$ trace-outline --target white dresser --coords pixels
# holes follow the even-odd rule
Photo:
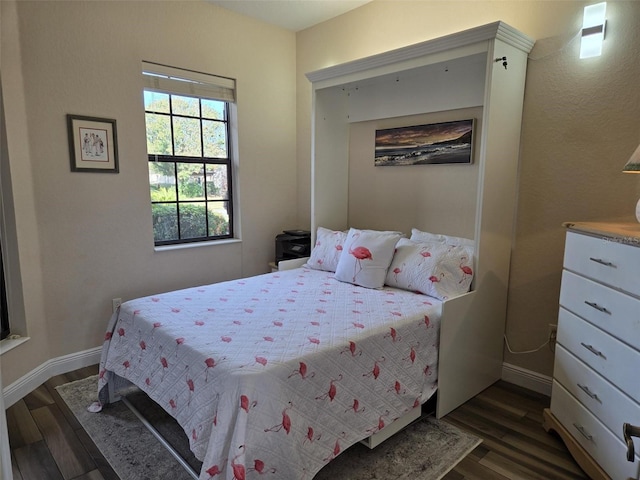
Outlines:
[[[635,449],[632,462],[627,460],[628,449],[623,433],[623,424],[640,426],[640,224],[572,223],[566,224],[567,230],[560,300],[551,405],[544,413],[544,427],[559,434],[576,460],[591,478],[621,480],[640,479],[640,438],[632,438]]]

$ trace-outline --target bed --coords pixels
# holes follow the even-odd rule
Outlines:
[[[393,232],[374,232],[351,229],[349,233],[318,230],[318,240],[307,265],[300,268],[161,294],[125,302],[110,320],[105,337],[99,375],[100,402],[107,403],[108,387],[122,379],[137,385],[179,422],[188,437],[191,450],[203,464],[199,478],[256,478],[267,473],[277,474],[275,478],[310,479],[326,464],[351,445],[377,433],[416,411],[436,392],[438,381],[438,346],[443,299],[425,295],[407,265],[410,255],[417,262],[433,262],[432,269],[415,262],[421,273],[441,275],[443,252],[457,251],[453,265],[457,270],[460,251],[440,240],[429,245],[433,256],[424,256],[426,243],[408,240]],[[380,279],[380,270],[355,254],[357,242],[367,244],[385,266],[380,288],[358,285],[358,276],[368,271]],[[455,278],[455,283],[468,290],[471,279],[462,269]],[[371,241],[382,237],[389,259]],[[424,286],[433,282],[427,276],[422,281]],[[351,263],[339,263],[347,255]]]
[[[445,283],[439,274],[409,276],[403,257],[412,246],[400,239],[379,289],[351,283],[369,260],[363,251],[360,259],[340,270],[331,255],[311,256],[305,268],[163,294],[125,302],[109,324],[102,353],[99,387],[100,400],[107,401],[107,391],[122,378],[136,383],[180,422],[196,455],[204,460],[200,479],[257,478],[269,473],[273,478],[307,479],[351,444],[374,433],[389,431],[437,390],[437,418],[443,416],[502,377],[503,345],[516,200],[520,129],[527,59],[534,41],[501,21],[308,73],[312,85],[311,216],[312,242],[320,238],[320,225],[338,230],[353,224],[393,223],[393,228],[408,229],[411,222],[474,237],[474,253],[452,268],[461,276],[452,286],[467,286],[452,296],[437,290]],[[403,199],[384,182],[366,183],[366,199],[359,210],[351,201],[350,177],[351,127],[353,123],[454,111],[480,107],[475,144],[476,194],[467,194],[452,185],[450,199],[426,192],[424,184],[414,180],[415,169],[407,168]],[[382,215],[370,200],[377,196],[393,206],[392,214]],[[461,219],[459,199],[474,212]],[[437,236],[423,240],[446,244],[452,239]],[[502,68],[508,54],[509,69]]]

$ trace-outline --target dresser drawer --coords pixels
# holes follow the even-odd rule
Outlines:
[[[560,305],[633,347],[640,350],[640,299],[628,295],[602,285],[586,278],[565,270],[562,276],[562,283],[560,295]]]
[[[639,382],[640,353],[612,337],[596,327],[565,309],[561,307],[559,312],[558,323],[558,333],[557,342],[633,399],[640,400],[640,380]]]
[[[566,238],[564,268],[575,272],[618,289],[640,296],[640,282],[638,282],[638,272],[640,272],[640,247],[619,243],[603,238],[599,238],[572,232],[568,232]]]
[[[633,463],[626,460],[626,445],[613,435],[597,418],[586,409],[566,390],[555,380],[552,387],[551,411],[577,441],[608,474],[612,480],[640,479],[640,459],[637,455]]]
[[[554,371],[554,378],[602,422],[619,440],[623,442],[623,423],[629,423],[640,426],[640,405],[616,388],[561,346],[557,344]],[[636,452],[640,452],[640,439],[634,438]]]

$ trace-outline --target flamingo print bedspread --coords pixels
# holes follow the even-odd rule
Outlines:
[[[337,281],[332,273],[302,268],[135,299],[123,304],[108,324],[100,365],[99,388],[101,401],[106,401],[106,387],[114,373],[136,384],[176,419],[189,437],[191,450],[203,463],[199,479],[312,479],[320,469],[350,445],[373,434],[430,397],[436,389],[439,321],[441,302],[430,297],[398,289],[372,290]]]

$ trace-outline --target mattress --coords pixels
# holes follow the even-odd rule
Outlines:
[[[109,321],[102,353],[98,388],[100,400],[106,403],[106,386],[118,375],[137,385],[179,422],[188,437],[195,456],[203,462],[200,479],[251,479],[272,473],[272,478],[309,479],[350,445],[373,434],[430,398],[437,386],[438,338],[442,302],[431,297],[395,288],[369,289],[337,281],[330,272],[301,268],[140,298],[124,303]]]

